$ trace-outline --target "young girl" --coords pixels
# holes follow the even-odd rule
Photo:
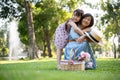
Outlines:
[[[61,58],[61,54],[63,50],[63,49],[66,45],[68,41],[68,35],[71,28],[71,25],[75,31],[76,32],[81,35],[83,35],[83,31],[77,27],[78,25],[79,20],[80,22],[81,17],[84,13],[83,10],[77,9],[73,12],[72,18],[64,23],[60,24],[57,28],[54,35],[53,42],[55,45],[57,49],[57,62],[58,68],[59,70],[59,66]]]

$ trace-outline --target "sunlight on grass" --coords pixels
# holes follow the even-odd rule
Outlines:
[[[0,67],[0,80],[120,80],[120,59],[111,59],[109,58],[110,59],[101,58],[97,59],[97,63],[98,67],[96,70],[77,71],[65,71],[57,70],[56,66],[57,62],[56,64],[56,59],[50,58],[44,58],[43,60],[43,58],[39,60],[35,59],[37,60],[26,60],[10,61],[0,61],[1,62]]]
[[[97,60],[115,60],[117,59],[111,58],[97,58]]]
[[[1,59],[0,64],[2,64],[15,63],[24,63],[33,62],[46,61],[55,61],[57,59],[53,58],[39,58],[41,59],[28,60],[10,60],[12,61],[8,60],[2,60]]]

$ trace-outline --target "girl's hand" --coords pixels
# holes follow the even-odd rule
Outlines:
[[[86,36],[84,35],[76,39],[77,40],[75,41],[80,43],[86,41]]]

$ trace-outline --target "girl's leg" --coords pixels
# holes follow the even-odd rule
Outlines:
[[[57,48],[57,68],[60,69],[60,63],[62,51],[64,49],[61,49]]]

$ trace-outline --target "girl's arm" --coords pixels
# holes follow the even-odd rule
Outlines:
[[[88,38],[86,36],[84,33],[85,32],[90,31],[91,27],[88,27],[82,30],[78,27],[77,26],[73,21],[69,21],[68,24],[72,26],[75,32],[81,35],[82,36],[76,39],[74,39],[78,42],[82,42],[86,40],[89,42],[90,42],[92,41]]]
[[[78,27],[77,26],[73,21],[69,21],[68,24],[72,26],[75,32],[81,35],[84,35],[83,31]]]
[[[66,24],[70,24],[68,25],[72,26],[73,30],[78,34],[82,36],[80,37],[75,39],[75,41],[79,42],[83,42],[85,39],[84,32],[72,21],[70,21]],[[84,31],[86,31],[85,29]]]
[[[83,32],[87,32],[91,30],[91,27],[88,27],[82,30]]]
[[[73,21],[69,21],[68,24],[72,26],[75,32],[76,32],[80,35],[84,35],[84,32],[90,31],[91,27],[87,27],[87,28],[81,30]]]

